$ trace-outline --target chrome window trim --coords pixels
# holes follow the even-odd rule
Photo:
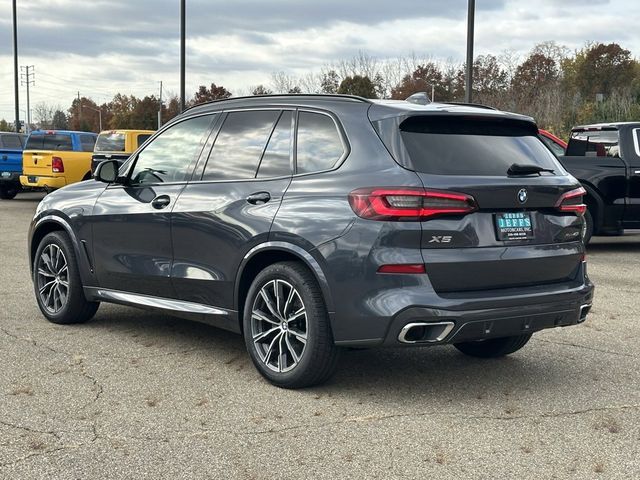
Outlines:
[[[640,134],[640,128],[633,128],[632,133],[633,139],[635,152],[638,157],[640,157],[640,140],[638,137]]]

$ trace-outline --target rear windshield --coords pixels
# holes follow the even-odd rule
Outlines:
[[[559,173],[560,169],[553,155],[541,142],[537,137],[537,131],[532,123],[509,120],[460,117],[418,117],[409,117],[400,125],[401,137],[410,157],[413,168],[419,172],[440,175],[506,176],[509,168],[513,163],[539,166]]]
[[[31,134],[28,138],[25,150],[73,151],[72,140],[70,134]]]
[[[566,156],[585,156],[608,157],[620,157],[619,134],[618,130],[600,130],[596,131],[573,131],[567,149]]]
[[[22,149],[24,140],[23,136],[17,135],[0,135],[0,147],[8,149]]]
[[[125,134],[112,132],[113,133],[101,133],[98,137],[95,146],[95,152],[125,152]]]

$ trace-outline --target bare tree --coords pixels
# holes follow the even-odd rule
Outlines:
[[[38,102],[33,108],[34,118],[41,128],[47,129],[52,128],[53,118],[56,111],[63,109],[58,105],[56,106],[50,105],[44,102]]]

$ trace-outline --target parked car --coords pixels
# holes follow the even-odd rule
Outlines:
[[[117,160],[122,164],[128,159],[131,153],[137,150],[145,141],[149,139],[154,132],[153,130],[111,130],[101,132],[98,136],[96,141],[92,158],[91,169],[92,175],[100,162],[107,160],[112,159]]]
[[[101,301],[154,309],[205,322],[243,334],[250,357],[260,373],[275,385],[292,388],[321,383],[335,371],[340,347],[403,346],[453,344],[466,355],[495,358],[520,350],[537,330],[582,323],[592,305],[593,286],[587,276],[581,234],[584,190],[537,138],[537,125],[528,117],[464,105],[432,104],[424,106],[402,101],[371,101],[352,96],[284,95],[230,99],[193,107],[169,123],[121,166],[114,159],[100,164],[93,181],[69,186],[46,197],[38,207],[30,229],[29,249],[36,299],[45,318],[60,324],[85,322],[94,315]]]
[[[19,178],[22,171],[22,151],[24,146],[26,135],[16,133],[0,132],[0,199],[13,199],[21,189]]]
[[[539,138],[552,152],[557,157],[563,156],[567,147],[567,143],[561,139],[549,132],[543,129],[539,129]]]
[[[587,193],[585,197],[587,208],[585,215],[585,242],[588,243],[592,235],[621,235],[625,228],[640,228],[640,122],[627,122],[577,126],[572,130],[565,156],[559,158],[566,169],[580,181]]]
[[[48,191],[54,190],[70,184],[91,178],[91,157],[97,137],[95,133],[75,131],[53,130],[38,130],[32,132],[27,139],[25,149],[23,153],[23,173],[20,177],[20,182],[23,186],[35,188],[42,188]]]

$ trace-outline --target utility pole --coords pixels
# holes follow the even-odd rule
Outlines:
[[[185,107],[185,40],[186,38],[185,29],[186,19],[185,21],[186,13],[186,0],[180,0],[180,112],[184,111]]]
[[[25,128],[25,133],[29,134],[30,132],[31,119],[30,98],[30,86],[35,84],[35,79],[34,66],[33,65],[29,66],[22,66],[20,70],[26,73],[21,73],[22,85],[26,85],[26,96],[27,106]]]
[[[101,133],[102,131],[102,114],[101,109],[92,107],[87,105],[82,105],[81,103],[81,107],[88,108],[91,110],[98,112],[99,116],[99,129]]]
[[[157,124],[157,128],[158,130],[161,128],[162,124],[162,99],[163,87],[163,83],[164,82],[160,81],[160,86],[159,103],[159,107]]]
[[[19,105],[19,80],[18,57],[17,32],[17,6],[16,4],[17,0],[13,0],[12,4],[13,8],[13,42],[14,64],[14,90],[15,100],[14,98],[15,106],[15,126],[16,132],[20,132]]]
[[[467,44],[466,67],[465,90],[465,103],[472,103],[472,91],[473,69],[473,56],[474,34],[474,24],[475,4],[475,0],[468,0],[468,7]]]

